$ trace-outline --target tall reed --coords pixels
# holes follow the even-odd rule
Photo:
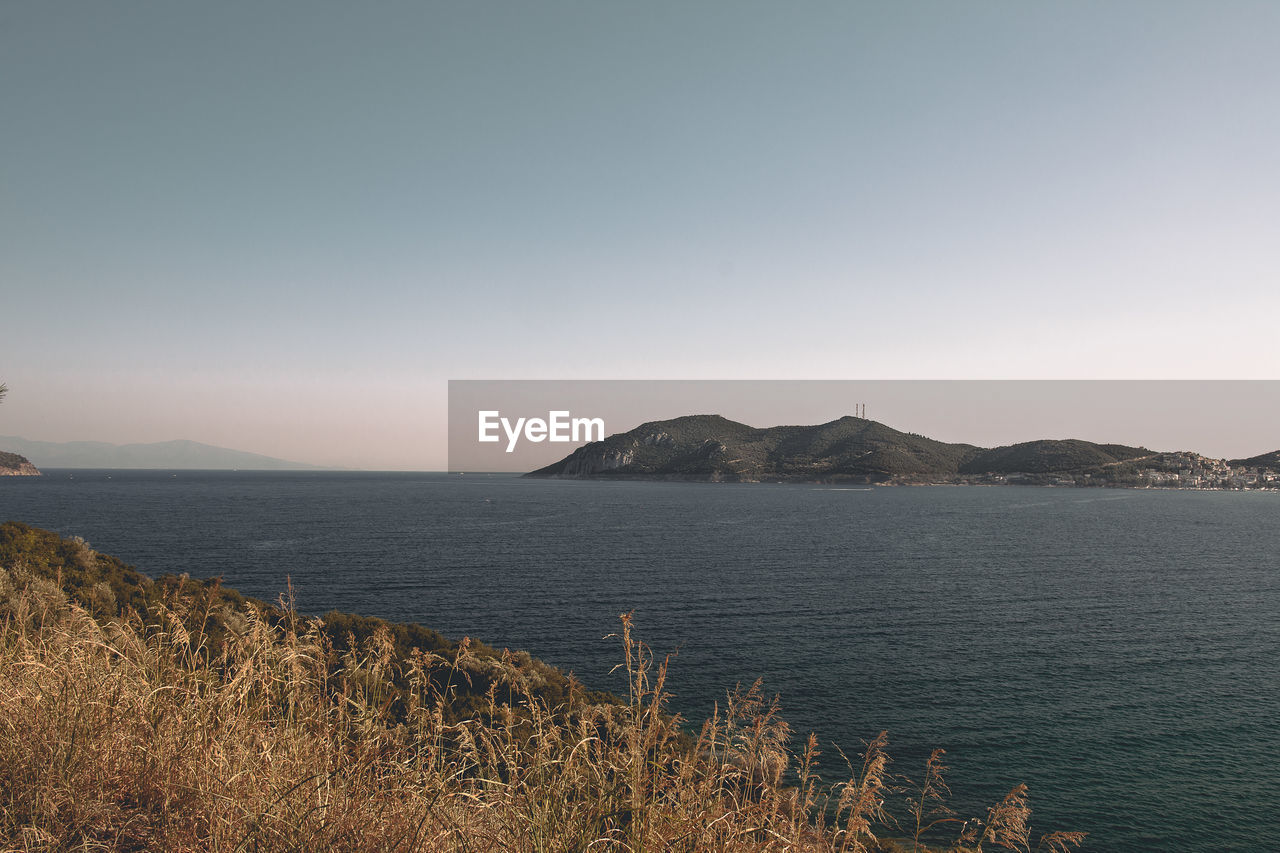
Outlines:
[[[628,695],[619,703],[593,701],[575,684],[567,701],[554,707],[538,693],[537,674],[518,654],[478,655],[469,641],[450,649],[399,654],[387,627],[337,643],[318,620],[299,617],[283,599],[285,617],[276,619],[252,601],[234,608],[178,586],[167,600],[116,615],[100,589],[101,606],[83,607],[50,580],[14,561],[0,570],[0,849],[30,851],[298,851],[653,851],[784,851],[967,850],[1029,850],[1027,790],[1021,785],[949,843],[935,837],[950,821],[940,751],[934,754],[906,807],[899,807],[902,780],[890,775],[886,734],[872,738],[843,781],[830,784],[819,776],[821,751],[814,735],[793,752],[791,730],[759,683],[733,692],[694,735],[671,710],[666,687],[668,665],[634,637],[631,614],[623,615],[618,640]],[[1040,839],[1040,849],[1061,853],[1082,843],[1081,833],[1055,833]],[[481,702],[460,705],[460,694],[487,684]]]

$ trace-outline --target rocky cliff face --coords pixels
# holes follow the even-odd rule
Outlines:
[[[726,446],[717,439],[705,437],[697,427],[706,426],[698,423],[691,431],[689,421],[699,421],[694,417],[664,423],[672,429],[664,429],[660,423],[646,424],[628,433],[614,435],[607,439],[584,445],[559,462],[535,472],[532,476],[555,478],[584,478],[596,476],[633,476],[638,472],[664,479],[690,479],[705,480],[741,479],[740,473],[724,462]],[[712,428],[732,423],[721,419],[710,419]]]
[[[560,469],[554,476],[571,478],[591,476],[625,467],[633,463],[635,455],[633,450],[600,447],[598,442],[580,448],[560,463]]]
[[[28,460],[24,457],[16,454],[5,452],[0,452],[0,476],[40,476],[41,472]]]

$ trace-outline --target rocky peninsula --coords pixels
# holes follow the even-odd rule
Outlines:
[[[0,476],[40,476],[41,472],[26,458],[17,454],[0,451]]]
[[[1240,460],[1213,459],[1190,451],[1163,452],[1120,444],[1100,444],[1078,439],[1045,439],[992,448],[938,441],[918,434],[899,431],[876,421],[848,416],[821,425],[756,428],[716,415],[694,415],[642,424],[634,429],[583,445],[562,460],[524,475],[536,478],[681,480],[715,482],[802,482],[901,485],[948,484],[1219,488],[1280,488],[1280,451]]]

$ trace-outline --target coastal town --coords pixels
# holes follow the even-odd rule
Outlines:
[[[1260,459],[1238,460],[1212,459],[1192,452],[1182,451],[1154,454],[1080,472],[1017,472],[962,475],[958,482],[991,485],[1045,485],[1069,487],[1110,487],[1221,490],[1280,489],[1280,460],[1265,460],[1273,464],[1260,464]]]

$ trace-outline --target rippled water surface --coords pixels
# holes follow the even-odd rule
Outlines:
[[[218,575],[247,594],[274,599],[291,576],[303,611],[345,610],[426,624],[448,635],[526,649],[595,686],[622,689],[615,675],[617,615],[633,609],[640,634],[658,651],[678,651],[672,682],[676,708],[698,719],[734,684],[762,678],[799,734],[812,730],[852,754],[863,739],[888,728],[897,770],[912,773],[934,745],[947,748],[956,806],[972,815],[1020,781],[1030,784],[1036,829],[1087,829],[1093,851],[1280,850],[1280,498],[1278,494],[1021,488],[886,488],[525,481],[514,477],[416,474],[54,471],[42,478],[0,478],[0,516],[80,536],[150,574]],[[828,748],[828,779],[837,776],[836,751]]]

